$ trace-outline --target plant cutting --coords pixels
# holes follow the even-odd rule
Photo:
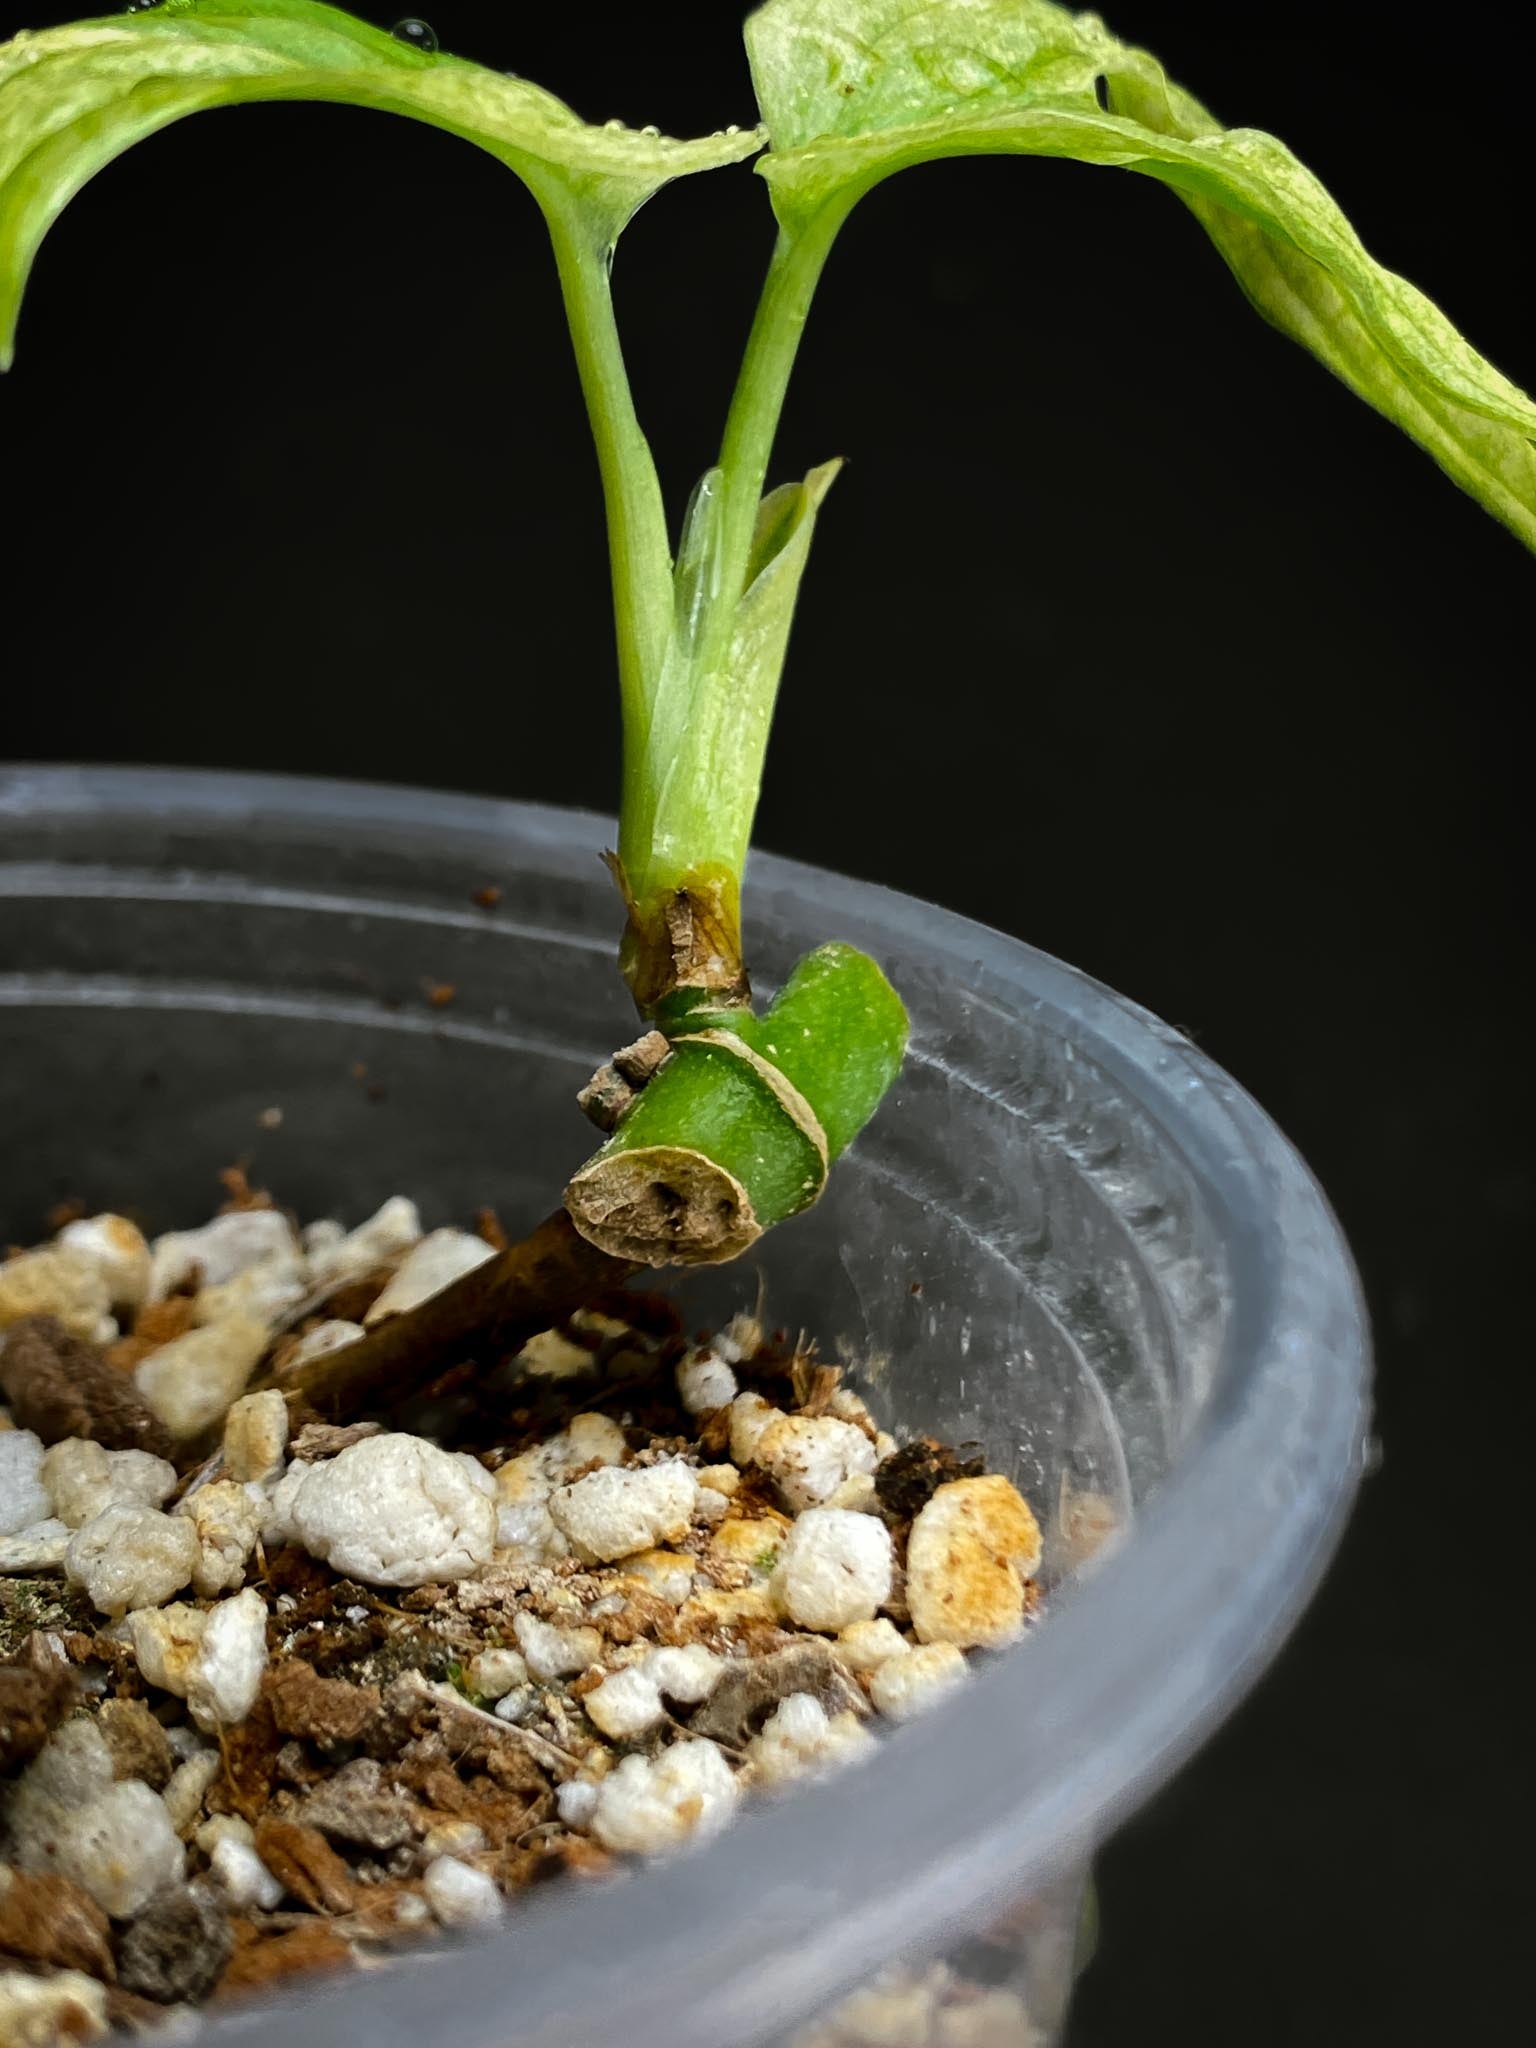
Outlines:
[[[1536,534],[1532,409],[1409,287],[1372,264],[1327,198],[1271,139],[1222,129],[1096,20],[1040,5],[843,6],[774,0],[748,28],[763,128],[689,142],[584,123],[536,88],[450,58],[414,23],[392,36],[315,5],[166,5],[12,43],[0,60],[0,331],[8,351],[24,276],[40,239],[74,189],[131,141],[193,110],[260,98],[322,98],[405,113],[473,140],[524,178],[548,221],[608,502],[626,758],[615,872],[627,911],[621,963],[647,1031],[586,1092],[608,1135],[541,1230],[436,1286],[396,1286],[418,1260],[440,1280],[466,1252],[391,1209],[344,1238],[318,1218],[301,1246],[242,1202],[195,1241],[144,1246],[84,1217],[10,1274],[11,1302],[93,1280],[71,1329],[11,1334],[0,1357],[23,1437],[46,1418],[52,1446],[8,1455],[40,1518],[21,1528],[35,1563],[64,1560],[68,1592],[35,1626],[72,1635],[123,1615],[139,1677],[232,1751],[233,1794],[206,1786],[190,1813],[196,1851],[247,1918],[238,1938],[178,1897],[181,1920],[161,1927],[150,1906],[183,1866],[156,1808],[114,1789],[110,1813],[145,1820],[125,1877],[90,1862],[101,1815],[63,1827],[76,1861],[25,1872],[73,1882],[133,1936],[128,1993],[166,2002],[165,1954],[195,1959],[173,1996],[258,1984],[409,1930],[372,1870],[379,1785],[433,1814],[431,1863],[403,1889],[449,1926],[476,1919],[544,1862],[651,1853],[727,1817],[742,1779],[768,1786],[857,1753],[867,1707],[895,1722],[962,1680],[965,1654],[1013,1641],[1033,1600],[1040,1535],[1014,1491],[931,1445],[898,1450],[811,1359],[745,1321],[702,1348],[598,1306],[611,1282],[649,1265],[723,1261],[811,1202],[898,1070],[906,1021],[879,967],[832,937],[759,1013],[742,956],[739,901],[764,746],[799,582],[835,466],[766,494],[773,432],[819,272],[857,198],[894,170],[969,151],[1064,155],[1156,176],[1190,204],[1257,305],[1400,425],[1527,542]],[[671,178],[758,157],[780,232],[716,465],[699,484],[675,546],[625,377],[607,284],[612,249],[635,207]],[[480,1481],[420,1433],[333,1426],[359,1407],[377,1411],[445,1363],[515,1352],[525,1376],[616,1371],[621,1394],[662,1361],[676,1373],[677,1403],[628,1431],[595,1407],[494,1440],[495,1517]],[[611,1601],[670,1603],[678,1576],[689,1623],[728,1636],[731,1695],[710,1642],[615,1643]],[[580,1617],[520,1584],[503,1609],[483,1597],[505,1553],[549,1556],[589,1570]],[[991,1609],[954,1628],[932,1558],[972,1538],[992,1563]],[[86,1914],[76,1928],[60,2029],[87,2033],[105,2001],[87,1985],[107,1938]],[[352,1306],[365,1328],[337,1347],[271,1340],[270,1308],[301,1272],[279,1316]],[[256,1541],[274,1554],[286,1653],[260,1671]],[[104,1309],[124,1312],[123,1354],[150,1412],[132,1412],[94,1361]],[[708,1558],[725,1581],[702,1590],[677,1550],[715,1522],[754,1546]],[[431,1738],[496,1784],[445,1833],[453,1789]],[[420,1586],[443,1587],[416,1663],[400,1659]],[[11,1687],[43,1707],[35,1733],[67,1693],[47,1667]],[[792,1668],[753,1653],[754,1629],[800,1635]],[[889,1616],[897,1565],[905,1578],[912,1642]],[[616,1771],[586,1760],[593,1728],[623,1754]],[[147,1739],[126,1689],[112,1728]],[[48,1896],[11,1882],[12,1922]],[[222,1465],[187,1467],[210,1430]],[[325,1671],[293,1642],[319,1628]],[[271,1383],[231,1402],[258,1361]]]
[[[1536,545],[1536,406],[1476,353],[1420,291],[1371,260],[1330,196],[1275,137],[1220,125],[1147,54],[1119,42],[1098,18],[1036,0],[768,0],[745,30],[762,126],[688,141],[582,120],[541,88],[449,55],[415,18],[389,33],[310,0],[163,0],[125,15],[17,38],[0,53],[0,356],[9,365],[23,286],[38,245],[75,190],[132,143],[195,110],[294,97],[381,108],[446,129],[494,155],[525,182],[546,219],[597,454],[608,524],[625,760],[614,874],[627,912],[620,964],[650,1035],[596,1081],[586,1104],[611,1131],[542,1233],[391,1338],[395,1367],[492,1324],[505,1336],[635,1267],[726,1260],[817,1198],[832,1163],[876,1108],[900,1066],[906,1027],[901,1003],[875,964],[833,940],[808,957],[767,1012],[754,1009],[741,938],[741,890],[765,751],[798,589],[837,462],[768,490],[773,441],[799,342],[823,266],[857,200],[892,174],[940,157],[984,153],[1063,157],[1156,178],[1192,209],[1255,307],[1405,431],[1527,545]],[[675,545],[625,370],[608,277],[619,238],[636,209],[670,180],[755,160],[779,230],[714,465],[697,484]],[[329,1364],[328,1394],[376,1381],[392,1361],[364,1351]]]

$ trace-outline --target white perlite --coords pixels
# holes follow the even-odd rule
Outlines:
[[[72,1534],[67,1525],[50,1517],[9,1535],[0,1536],[0,1574],[25,1574],[55,1569],[62,1565]]]
[[[638,1663],[614,1672],[584,1698],[583,1706],[600,1731],[616,1740],[633,1739],[660,1723],[666,1717],[666,1698],[684,1705],[697,1705],[710,1695],[724,1671],[724,1660],[700,1645],[654,1648]]]
[[[242,1396],[231,1407],[226,1418],[223,1441],[224,1466],[230,1478],[241,1483],[271,1484],[280,1478],[289,1437],[289,1421],[286,1399],[276,1388]]]
[[[671,1605],[680,1606],[693,1592],[697,1566],[692,1558],[664,1548],[643,1552],[624,1561],[627,1581],[638,1581],[641,1587]]]
[[[728,1405],[737,1397],[737,1381],[730,1365],[710,1351],[689,1353],[678,1365],[676,1374],[679,1396],[689,1415],[703,1415]]]
[[[1000,1648],[1015,1640],[1024,1629],[1025,1582],[1041,1562],[1041,1537],[1033,1513],[1012,1484],[999,1474],[950,1481],[937,1489],[913,1521],[907,1551],[907,1599],[915,1632],[922,1642],[947,1642],[962,1648]]]
[[[427,1867],[423,1877],[423,1887],[433,1912],[441,1924],[451,1927],[465,1927],[485,1924],[500,1917],[501,1899],[497,1886],[489,1876],[452,1855],[440,1855]]]
[[[774,1482],[786,1506],[794,1513],[826,1503],[841,1485],[854,1474],[873,1472],[878,1461],[875,1446],[859,1428],[834,1418],[783,1415],[773,1420],[755,1441],[754,1460]]]
[[[599,1799],[599,1784],[588,1779],[577,1778],[566,1781],[557,1788],[556,1804],[559,1817],[568,1827],[586,1829],[590,1824]]]
[[[454,1281],[494,1256],[493,1248],[476,1235],[449,1228],[431,1231],[412,1248],[365,1314],[363,1323],[370,1327],[395,1314],[411,1309],[445,1289]]]
[[[602,1655],[602,1638],[594,1628],[582,1627],[566,1630],[544,1622],[527,1612],[515,1615],[513,1626],[529,1674],[541,1683],[578,1674],[589,1668]]]
[[[375,1585],[410,1586],[465,1578],[492,1558],[498,1517],[495,1502],[468,1470],[465,1460],[407,1433],[384,1433],[352,1444],[334,1459],[311,1465],[293,1497],[290,1513],[295,1534],[306,1550],[338,1571]]]
[[[781,1417],[781,1412],[757,1393],[749,1391],[736,1396],[731,1405],[730,1426],[730,1455],[732,1463],[742,1468],[752,1461],[758,1443],[769,1427]]]
[[[399,1260],[423,1235],[417,1205],[401,1195],[387,1199],[371,1218],[349,1233],[343,1233],[337,1224],[322,1232],[322,1226],[313,1224],[305,1234],[312,1280],[316,1288],[330,1288],[344,1280],[361,1278]]]
[[[187,1603],[175,1602],[163,1607],[141,1609],[127,1615],[127,1628],[134,1656],[142,1676],[151,1685],[185,1699],[189,1693],[208,1618],[205,1611]]]
[[[56,1970],[44,1979],[10,1970],[0,1972],[0,2042],[7,2048],[74,2048],[79,2043],[98,2039],[107,2033],[106,1990],[101,1983],[76,1971]]]
[[[555,1381],[588,1375],[596,1369],[596,1355],[586,1347],[571,1340],[554,1328],[537,1333],[528,1340],[518,1355],[518,1363],[523,1376]]]
[[[187,1699],[194,1719],[206,1734],[243,1721],[254,1704],[266,1664],[266,1605],[253,1587],[204,1611],[185,1603],[134,1612],[126,1618],[135,1659],[148,1684]]]
[[[114,1503],[159,1507],[176,1487],[176,1469],[167,1461],[138,1449],[108,1451],[92,1440],[70,1437],[55,1444],[43,1455],[42,1476],[50,1496],[54,1515],[76,1529]]]
[[[659,1689],[639,1666],[632,1666],[614,1672],[584,1698],[583,1705],[589,1718],[601,1732],[615,1740],[632,1740],[660,1723],[666,1713]]]
[[[223,1766],[220,1751],[211,1748],[197,1752],[175,1768],[161,1795],[173,1827],[180,1837],[189,1831],[213,1782],[220,1776]]]
[[[303,1256],[285,1216],[278,1210],[257,1208],[224,1214],[193,1230],[168,1233],[156,1239],[152,1247],[149,1299],[162,1300],[197,1275],[200,1289],[218,1288],[256,1266],[269,1265],[303,1276]]]
[[[32,1432],[13,1429],[0,1434],[0,1537],[8,1536],[48,1519],[53,1514],[53,1504],[43,1476],[44,1452],[40,1439]]]
[[[549,1505],[552,1517],[579,1557],[587,1562],[608,1562],[684,1538],[688,1532],[698,1490],[692,1469],[675,1460],[648,1467],[606,1467],[556,1492]]]
[[[528,1562],[543,1562],[566,1556],[570,1546],[551,1516],[549,1504],[554,1487],[590,1463],[618,1464],[626,1453],[624,1431],[608,1416],[592,1413],[575,1416],[567,1428],[541,1445],[510,1460],[493,1475],[498,1509],[497,1548],[512,1551]]]
[[[17,1842],[34,1833],[58,1810],[82,1806],[109,1790],[114,1781],[114,1760],[94,1719],[76,1717],[61,1726],[13,1785],[0,1788],[0,1815]]]
[[[721,1751],[708,1741],[692,1739],[678,1742],[652,1760],[639,1755],[628,1756],[601,1781],[591,1827],[598,1840],[611,1850],[640,1854],[662,1854],[692,1839],[703,1840],[719,1832],[731,1818],[739,1799],[738,1785]]]
[[[708,1698],[724,1673],[724,1659],[703,1646],[695,1644],[677,1647],[658,1647],[647,1654],[643,1666],[648,1676],[666,1698],[684,1705],[696,1705]]]
[[[143,1303],[149,1284],[151,1265],[150,1249],[140,1229],[126,1218],[112,1213],[105,1213],[69,1222],[60,1232],[57,1242],[84,1254],[96,1264],[113,1307],[135,1310]]]
[[[143,1359],[133,1374],[141,1398],[174,1438],[192,1439],[221,1421],[234,1401],[241,1395],[268,1341],[266,1322],[238,1313],[173,1339]]]
[[[194,1302],[196,1320],[203,1324],[213,1324],[233,1317],[254,1320],[269,1328],[307,1296],[309,1290],[301,1260],[294,1256],[261,1261],[220,1285],[198,1289]]]
[[[199,1559],[198,1539],[191,1522],[145,1507],[115,1502],[80,1528],[69,1544],[64,1561],[66,1577],[83,1588],[97,1609],[115,1618],[135,1608],[160,1606],[190,1581]]]
[[[187,1695],[191,1716],[206,1733],[238,1724],[250,1713],[258,1694],[267,1660],[265,1603],[254,1587],[216,1605],[208,1612]]]
[[[421,1842],[421,1856],[429,1862],[443,1856],[466,1858],[480,1853],[486,1846],[484,1830],[474,1822],[461,1819],[452,1819],[437,1824],[428,1829]]]
[[[914,1648],[905,1656],[894,1656],[878,1664],[870,1679],[870,1697],[878,1712],[890,1720],[905,1721],[930,1709],[967,1680],[970,1671],[963,1653],[950,1643],[933,1643]]]
[[[261,1533],[264,1546],[270,1551],[298,1540],[294,1520],[294,1508],[300,1491],[314,1468],[307,1463],[295,1462],[289,1466],[276,1483],[267,1490],[267,1506]]]
[[[830,1719],[819,1701],[811,1694],[799,1693],[784,1698],[748,1746],[746,1754],[755,1784],[774,1787],[807,1777],[820,1777],[869,1753],[876,1744],[853,1711],[845,1711]]]
[[[0,1262],[0,1331],[23,1315],[53,1314],[70,1334],[91,1341],[109,1342],[118,1332],[110,1313],[111,1291],[95,1258],[78,1247],[55,1243]]]
[[[851,1510],[865,1514],[879,1514],[879,1501],[874,1474],[870,1472],[858,1472],[843,1481],[827,1499],[826,1506]]]
[[[888,1618],[881,1618],[856,1622],[839,1632],[836,1647],[841,1661],[854,1673],[872,1672],[892,1657],[911,1654],[911,1646]]]
[[[857,1622],[871,1620],[890,1594],[894,1559],[890,1535],[883,1523],[866,1514],[838,1508],[810,1508],[797,1517],[786,1536],[771,1583],[772,1597],[790,1619],[803,1628],[834,1633]]]
[[[363,1324],[343,1319],[331,1319],[318,1324],[301,1337],[287,1358],[287,1369],[291,1370],[299,1365],[338,1351],[364,1335]]]
[[[468,1672],[470,1686],[480,1698],[495,1701],[516,1687],[526,1683],[529,1675],[525,1659],[519,1651],[503,1647],[492,1647],[482,1652],[472,1660]]]
[[[181,1879],[185,1855],[162,1799],[137,1778],[111,1783],[111,1757],[94,1728],[102,1755],[70,1754],[61,1769],[39,1773],[48,1749],[24,1778],[9,1804],[11,1856],[20,1868],[62,1875],[86,1890],[112,1918],[132,1918],[161,1886]],[[88,1782],[93,1787],[86,1797],[69,1796]],[[107,1783],[99,1783],[104,1766]]]
[[[557,1484],[569,1479],[583,1467],[594,1462],[607,1466],[620,1464],[627,1453],[623,1429],[612,1417],[593,1412],[575,1416],[564,1430],[544,1445],[538,1455],[552,1483]]]
[[[274,1910],[284,1896],[284,1887],[272,1874],[249,1842],[226,1834],[211,1851],[210,1871],[222,1888],[231,1906],[240,1911],[254,1907],[267,1911]]]
[[[255,1548],[266,1513],[265,1498],[255,1499],[245,1486],[231,1479],[207,1483],[178,1504],[176,1512],[193,1522],[201,1551],[193,1575],[194,1590],[205,1598],[243,1585],[246,1563]]]

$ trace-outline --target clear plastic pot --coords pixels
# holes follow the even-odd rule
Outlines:
[[[749,1815],[711,1846],[608,1887],[571,1886],[527,1899],[498,1932],[218,2021],[212,2034],[294,2048],[451,2042],[462,2048],[742,2048],[795,2035],[849,2043],[886,2024],[867,2001],[826,2026],[816,2018],[879,1970],[915,1999],[900,2035],[950,2044],[1033,2040],[1004,1999],[956,2020],[986,1948],[1048,2039],[1069,1986],[1080,1877],[1096,1841],[1198,1742],[1271,1657],[1330,1555],[1361,1468],[1368,1342],[1353,1269],[1329,1209],[1289,1144],[1238,1087],[1178,1034],[1070,968],[940,909],[787,862],[761,858],[751,875],[749,951],[765,988],[812,942],[841,935],[881,958],[909,1001],[915,1038],[902,1081],[813,1212],[768,1237],[757,1259],[691,1282],[700,1319],[751,1301],[762,1273],[771,1321],[817,1332],[892,1425],[980,1443],[1031,1499],[1049,1533],[1050,1619],[937,1714],[894,1734],[876,1762]],[[434,1221],[492,1202],[512,1229],[536,1221],[589,1140],[571,1097],[632,1021],[612,963],[617,903],[597,857],[613,828],[592,816],[358,785],[156,772],[13,770],[0,781],[0,1231],[26,1242],[66,1194],[167,1225],[207,1213],[218,1168],[241,1158],[303,1213],[359,1218],[389,1192],[410,1191]]]

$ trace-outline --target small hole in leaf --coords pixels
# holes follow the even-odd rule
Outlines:
[[[1105,111],[1110,111],[1110,97],[1108,81],[1104,74],[1097,74],[1093,82],[1095,98],[1100,108]]]

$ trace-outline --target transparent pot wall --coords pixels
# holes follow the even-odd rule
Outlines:
[[[913,1771],[966,1773],[990,1743],[995,1801],[1011,1818],[970,1824],[975,1856],[916,1811],[901,1897],[859,1879],[854,1851],[822,1834],[833,1787],[792,1802],[643,1886],[753,1910],[735,1841],[763,1825],[761,1855],[813,1873],[826,1894],[799,1932],[790,1906],[780,1935],[797,1960],[771,1993],[701,1991],[699,2040],[986,2047],[1054,2037],[1078,1946],[1082,1858],[1096,1835],[1241,1684],[1315,1576],[1349,1490],[1360,1423],[1362,1340],[1348,1266],[1325,1210],[1281,1140],[1228,1082],[1171,1033],[1057,964],[923,905],[767,861],[752,878],[750,946],[762,988],[822,937],[845,936],[883,959],[913,1014],[914,1046],[899,1086],[811,1215],[771,1234],[758,1258],[688,1283],[698,1321],[764,1298],[769,1322],[814,1333],[892,1428],[976,1443],[1021,1487],[1046,1529],[1051,1621],[972,1692],[989,1701],[955,1763],[932,1730],[902,1734]],[[0,1227],[8,1241],[32,1241],[63,1197],[130,1211],[154,1229],[199,1219],[215,1204],[217,1170],[239,1160],[301,1214],[358,1220],[394,1191],[415,1196],[430,1224],[492,1204],[512,1231],[536,1222],[590,1142],[573,1093],[633,1024],[612,960],[618,908],[600,864],[601,821],[398,792],[217,778],[19,774],[0,786]],[[1240,1499],[1258,1483],[1259,1436],[1279,1422],[1296,1438],[1266,1563],[1230,1586],[1218,1629],[1209,1587],[1182,1618],[1142,1611],[1175,1552],[1152,1557],[1141,1523],[1194,1550],[1210,1533],[1177,1526],[1183,1467]],[[601,1985],[559,1993],[559,1974],[599,1901],[540,1903],[539,1982],[552,1983],[551,2040],[601,2035]],[[1131,1614],[1146,1649],[1180,1626],[1208,1638],[1147,1683],[1095,1642]],[[903,1795],[894,1753],[834,1789],[844,1824]],[[283,2025],[288,2043],[346,2038],[335,1987],[302,2002]],[[518,2015],[482,2016],[455,2040],[487,2047],[543,2037],[532,1992]],[[630,2045],[650,2039],[632,1975],[624,2000]],[[511,1930],[463,1956],[462,1998],[475,1999],[471,1957],[521,1942]],[[1255,1405],[1284,1388],[1291,1407],[1266,1424]],[[413,2025],[379,2002],[383,2040]]]

